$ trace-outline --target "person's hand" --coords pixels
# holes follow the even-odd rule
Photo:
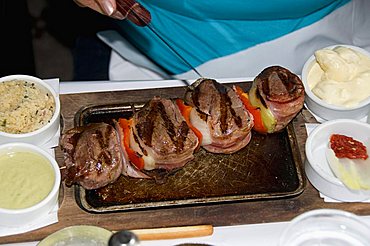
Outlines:
[[[127,19],[140,26],[144,26],[150,23],[151,19],[151,16],[148,10],[134,0],[73,0],[81,7],[88,7],[102,14],[109,16],[113,18],[122,20],[127,18]]]

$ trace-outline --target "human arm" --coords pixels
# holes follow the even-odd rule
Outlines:
[[[144,26],[148,24],[151,20],[151,16],[149,11],[140,4],[134,0],[73,0],[81,7],[87,7],[92,9],[104,15],[106,15],[119,20],[127,19],[139,26]]]

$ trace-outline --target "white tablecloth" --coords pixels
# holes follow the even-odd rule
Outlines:
[[[276,246],[280,235],[289,222],[281,222],[277,223],[271,223],[255,224],[235,226],[219,227],[214,227],[214,232],[212,236],[171,240],[146,241],[142,241],[142,246],[172,246],[181,243],[205,243],[217,246],[243,246],[247,245],[270,246]],[[7,244],[7,246],[33,246],[37,245],[37,242],[31,242],[27,243]],[[370,226],[370,216],[362,216],[363,220]]]

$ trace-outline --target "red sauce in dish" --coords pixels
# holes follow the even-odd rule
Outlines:
[[[332,134],[330,138],[330,146],[333,151],[334,151],[337,158],[361,159],[367,160],[368,156],[366,146],[359,141],[355,140],[351,137],[346,136],[344,135],[336,134]]]

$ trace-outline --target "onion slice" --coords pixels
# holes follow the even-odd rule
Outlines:
[[[337,158],[334,152],[329,146],[326,150],[326,158],[328,162],[330,168],[336,177],[348,188],[352,190],[370,190],[370,157],[365,160],[361,159]],[[364,144],[368,150],[370,146],[370,138]]]

